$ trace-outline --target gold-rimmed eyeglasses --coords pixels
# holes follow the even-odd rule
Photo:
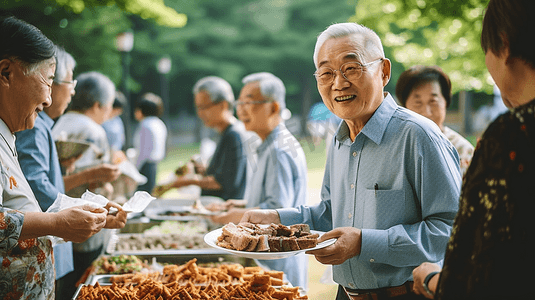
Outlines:
[[[366,67],[378,62],[382,62],[384,59],[380,57],[379,59],[363,64],[359,62],[349,62],[345,63],[338,69],[334,69],[327,67],[320,67],[314,74],[317,80],[320,85],[331,85],[334,81],[336,71],[339,71],[342,76],[348,81],[358,80],[362,75]]]

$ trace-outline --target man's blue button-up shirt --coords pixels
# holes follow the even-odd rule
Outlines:
[[[461,181],[459,158],[455,149],[432,121],[397,105],[390,95],[386,94],[383,102],[352,142],[349,136],[349,129],[346,123],[342,122],[329,150],[321,194],[321,201],[317,206],[278,210],[283,224],[308,223],[314,230],[327,231],[340,227],[353,227],[362,229],[362,244],[360,253],[341,264],[333,266],[334,280],[343,286],[356,289],[372,289],[400,285],[412,278],[412,270],[421,263],[427,261],[440,263],[444,256],[454,218],[458,209]]]
[[[272,209],[288,207],[296,207],[306,204],[307,196],[307,170],[305,154],[299,142],[286,127],[282,122],[274,129],[255,151],[250,148],[255,139],[246,140],[246,145],[250,150],[249,162],[247,173],[248,178],[245,196],[248,208],[259,207],[263,209]],[[301,254],[284,259],[256,261],[273,270],[283,271],[292,285],[307,289],[308,275],[308,255]]]

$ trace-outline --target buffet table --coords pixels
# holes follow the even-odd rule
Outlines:
[[[221,226],[211,223],[209,219],[201,215],[187,213],[187,208],[192,206],[193,200],[154,200],[143,213],[130,216],[125,227],[113,233],[102,254],[85,273],[84,277],[80,279],[77,291],[72,299],[92,299],[85,296],[78,297],[80,293],[88,294],[90,289],[107,286],[116,288],[112,281],[113,276],[126,274],[123,272],[132,272],[138,274],[159,272],[159,274],[172,267],[195,263],[195,270],[201,269],[203,273],[210,268],[220,268],[227,269],[231,266],[251,272],[255,270],[258,277],[273,274],[281,277],[281,281],[272,281],[271,286],[278,287],[278,293],[284,294],[291,292],[281,290],[281,287],[290,288],[291,286],[282,272],[269,271],[258,267],[253,259],[237,256],[209,246],[201,239],[205,234]],[[232,284],[244,284],[244,288],[251,289],[252,276],[245,276]],[[214,197],[209,197],[200,199],[203,205],[222,200]],[[301,290],[298,294],[293,290],[294,295],[291,299],[305,299]],[[133,267],[129,265],[125,267],[120,263],[131,264],[135,261],[139,266]],[[200,283],[189,283],[199,287]]]

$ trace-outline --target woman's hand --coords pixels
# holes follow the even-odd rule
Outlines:
[[[424,281],[427,275],[433,272],[437,272],[441,271],[441,267],[435,263],[424,262],[418,267],[413,270],[413,275],[414,283],[413,290],[415,294],[419,294],[424,296],[429,299],[433,299],[436,289],[440,275],[441,274],[437,274],[432,277],[428,284],[428,288],[433,294],[428,293],[423,286]]]
[[[55,224],[56,224],[53,235],[60,237],[67,241],[79,242],[83,242],[93,235],[99,232],[106,224],[107,210],[103,208],[95,208],[87,205],[69,208],[56,213],[55,214]]]
[[[304,252],[307,254],[315,255],[316,259],[322,264],[335,265],[341,264],[348,259],[360,254],[361,248],[362,237],[360,229],[352,227],[340,227],[323,234],[318,240],[319,243],[332,238],[337,238],[337,241],[332,245],[322,249]]]

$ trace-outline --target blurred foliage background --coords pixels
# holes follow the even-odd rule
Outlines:
[[[314,69],[312,57],[316,36],[331,23],[353,21],[364,24],[377,32],[383,41],[387,57],[393,61],[393,77],[386,89],[393,94],[398,76],[406,68],[415,64],[437,64],[451,76],[455,92],[463,90],[492,93],[492,82],[484,64],[484,56],[480,46],[481,22],[487,0],[332,0],[195,0],[16,0],[1,0],[0,13],[14,15],[40,28],[46,35],[73,55],[78,63],[75,73],[96,70],[106,74],[120,87],[125,76],[122,65],[122,54],[116,49],[115,38],[119,33],[130,30],[134,33],[134,46],[130,54],[129,78],[126,86],[133,102],[144,92],[169,93],[168,114],[172,117],[183,113],[194,114],[192,88],[197,80],[208,75],[217,75],[229,81],[238,96],[242,77],[253,72],[267,71],[279,76],[286,84],[288,107],[294,115],[305,116],[313,103],[321,101],[313,75]],[[162,57],[169,57],[172,63],[170,72],[163,75],[157,72],[157,64]],[[168,89],[163,90],[163,81],[168,82]],[[489,99],[483,96],[482,104]]]

